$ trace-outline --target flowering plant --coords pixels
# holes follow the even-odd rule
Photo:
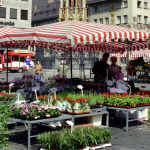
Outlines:
[[[103,93],[104,97],[105,95],[105,99],[104,103],[109,106],[130,106],[134,107],[144,105],[150,105],[150,101],[149,96],[150,95],[142,93],[142,96],[141,93],[137,92],[137,94],[131,95],[130,95],[127,93],[122,94],[112,93],[106,92],[108,93]]]
[[[49,115],[49,114],[53,116],[59,114],[59,112],[58,107],[49,105],[47,105],[43,106],[45,105],[41,106],[43,114],[48,115]]]
[[[58,107],[53,107],[49,105],[43,106],[32,104],[23,104],[20,106],[13,105],[11,108],[12,111],[14,116],[18,118],[18,117],[24,119],[30,119],[34,118],[36,119],[43,118],[43,116],[45,116],[47,114],[55,115],[60,113],[59,112],[57,108]]]
[[[42,109],[41,108],[39,105],[32,105],[22,104],[22,105],[18,107],[17,106],[13,106],[12,105],[11,110],[14,111],[14,115],[18,115],[22,117],[24,119],[28,119],[32,117],[36,117],[40,118],[40,114]]]
[[[3,92],[0,92],[0,101],[12,101],[16,99],[16,94],[7,94]]]

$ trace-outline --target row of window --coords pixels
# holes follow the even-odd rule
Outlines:
[[[32,24],[33,28],[35,26],[39,26],[53,23],[58,22],[58,20],[44,20],[46,21],[34,22]]]
[[[103,18],[105,19],[101,18],[99,19],[99,23],[102,24],[108,24],[109,26],[109,18],[107,17],[108,18]],[[129,16],[125,15],[123,17],[123,23],[126,24],[128,23],[128,17]],[[117,20],[119,20],[118,23],[119,24],[121,24],[121,16],[117,16]],[[94,19],[94,23],[98,23],[98,20],[96,19]]]
[[[108,11],[109,9],[109,3],[104,3],[106,4],[100,4],[99,6],[95,6],[93,12],[97,12]],[[121,7],[126,8],[128,7],[128,2],[126,1],[122,1],[124,2],[118,1],[120,2],[116,3],[116,9],[120,9]]]
[[[17,19],[17,11],[19,10],[12,8],[10,8],[10,19]],[[22,10],[21,8],[21,14],[20,19],[23,20],[28,20],[28,10]],[[0,18],[6,18],[6,8],[4,7],[0,7]]]
[[[49,10],[44,12],[39,12],[34,14],[34,17],[38,17],[41,16],[39,17],[45,16],[49,16],[51,14],[56,14],[56,12],[60,10],[57,9],[51,9],[53,10]]]
[[[134,22],[141,23],[142,23],[142,15],[138,15],[136,19],[136,17],[134,17]],[[122,19],[121,16],[117,16],[117,24],[121,24],[122,23]],[[128,19],[127,15],[124,15],[123,18],[123,23],[128,23]],[[148,16],[144,16],[144,24],[148,24]]]
[[[142,23],[142,15],[138,15],[137,18],[137,20],[134,20],[138,23]],[[144,24],[148,24],[148,16],[144,16]]]
[[[95,6],[93,11],[94,13],[97,12],[108,11],[109,9],[109,3],[105,3],[107,4],[100,4],[99,6]],[[116,9],[127,8],[128,6],[128,1],[124,1],[122,2],[120,1],[116,3]],[[137,8],[142,8],[142,1],[137,1]],[[143,4],[143,8],[146,9],[148,9],[148,2],[144,2]]]
[[[142,8],[142,1],[137,1],[137,8]],[[146,9],[148,9],[148,2],[144,2],[143,4],[143,8]]]
[[[128,16],[127,15],[123,15],[123,20],[122,22],[122,17],[121,16],[117,16],[117,23],[115,24],[121,24],[122,23],[127,24],[128,22]],[[103,18],[105,19],[101,18],[99,19],[99,23],[104,24],[108,24],[109,26],[109,18],[107,17],[108,18]],[[133,20],[138,23],[142,23],[142,15],[138,15],[136,19],[137,20]],[[148,24],[148,16],[144,16],[144,24]],[[96,19],[92,20],[95,22],[93,23],[98,23],[98,20]]]
[[[108,17],[104,19],[102,18],[99,19],[99,23],[102,24],[108,24],[109,26],[109,18]],[[94,19],[94,21],[93,19],[94,23],[98,23],[98,19]]]

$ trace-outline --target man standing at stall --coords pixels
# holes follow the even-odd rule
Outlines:
[[[93,66],[92,70],[95,75],[94,78],[94,82],[99,82],[99,80],[103,80],[104,81],[106,79],[107,75],[107,70],[108,66],[109,66],[107,62],[109,57],[109,54],[108,53],[104,53],[103,56],[102,60],[95,62],[94,67]]]

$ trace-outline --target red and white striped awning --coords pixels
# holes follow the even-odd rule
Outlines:
[[[102,24],[91,23],[87,22],[77,21],[63,21],[65,22],[60,22],[42,26],[26,29],[20,32],[11,33],[6,35],[5,38],[0,38],[0,42],[3,42],[3,46],[6,44],[8,44],[15,47],[20,46],[28,46],[28,45],[40,47],[65,46],[67,47],[74,47],[78,45],[82,45],[83,46],[88,44],[92,45],[96,43],[110,42],[114,41],[118,42],[127,40],[130,41],[143,41],[150,40],[150,33],[133,29],[119,27]]]
[[[130,52],[129,53],[129,57],[135,58],[134,57],[136,58],[139,57],[150,57],[150,50],[143,50],[137,51],[138,50]],[[110,57],[116,56],[114,57],[127,57],[128,53],[127,55],[127,51],[122,54],[111,54]]]
[[[13,33],[18,31],[19,32],[23,30],[21,29],[9,27],[3,27],[1,28],[0,29],[0,38],[5,38],[6,35],[10,33]]]
[[[7,34],[16,32],[20,32],[23,30],[21,29],[9,27],[3,27],[1,28],[0,29],[0,39],[2,39],[7,40],[5,38]],[[6,46],[7,45],[3,46],[3,45],[1,42],[0,45],[1,48]]]
[[[105,42],[101,43],[92,45],[88,45],[88,44],[84,46],[78,46],[73,48],[73,51],[75,52],[82,51],[80,52],[87,51],[105,51],[115,53],[121,53],[121,54],[125,52],[128,48],[128,44],[116,42]],[[142,50],[149,49],[150,49],[150,42],[146,42],[138,43],[140,42],[136,42],[131,45],[130,46],[130,50],[134,51],[136,50],[138,51],[142,49]]]

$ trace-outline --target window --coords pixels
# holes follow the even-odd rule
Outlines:
[[[56,12],[56,9],[53,9],[53,14],[57,13]]]
[[[35,61],[35,56],[32,56],[31,59],[34,63]]]
[[[10,19],[17,19],[17,9],[10,8]]]
[[[128,5],[127,1],[123,1],[123,7],[126,8],[128,7]]]
[[[148,9],[148,2],[144,2],[144,9]]]
[[[11,61],[11,57],[12,56],[8,55],[8,63],[12,62]],[[5,56],[5,62],[7,62],[7,56]]]
[[[108,26],[109,24],[109,18],[105,18],[105,22]]]
[[[126,15],[123,16],[124,20],[124,24],[127,24],[128,22],[128,16]]]
[[[94,19],[94,23],[97,23],[97,19]]]
[[[21,20],[28,20],[28,10],[21,10]]]
[[[99,7],[99,11],[102,12],[103,10],[103,6],[101,4]]]
[[[97,6],[94,7],[94,12],[97,12]]]
[[[20,62],[24,62],[25,61],[25,57],[20,57]]]
[[[137,3],[137,8],[142,8],[142,3],[143,2],[139,1]]]
[[[109,4],[105,4],[104,7],[104,11],[108,11],[109,9]]]
[[[142,19],[141,15],[138,15],[137,18],[137,23],[141,23],[141,17]]]
[[[4,7],[0,7],[0,18],[6,18],[6,8]]]
[[[19,61],[19,56],[12,56],[12,61]]]
[[[144,16],[144,24],[148,24],[148,16]]]
[[[0,56],[0,64],[2,64],[2,58]]]
[[[40,16],[43,16],[43,12],[40,12]]]
[[[120,0],[118,3],[117,1],[117,9],[121,9],[121,6],[122,4]]]
[[[101,18],[99,20],[101,25],[102,23],[103,25],[103,18]]]
[[[117,24],[121,24],[121,16],[117,16]]]

